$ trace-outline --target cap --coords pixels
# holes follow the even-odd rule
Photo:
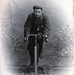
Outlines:
[[[38,6],[33,6],[33,9],[41,9],[42,11],[42,7]]]

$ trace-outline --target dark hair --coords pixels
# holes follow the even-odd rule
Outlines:
[[[43,10],[42,7],[38,6],[33,6],[34,11],[35,9],[39,9]]]

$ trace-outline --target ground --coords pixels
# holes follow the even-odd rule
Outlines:
[[[73,65],[72,67],[73,63],[73,58],[72,54],[70,55],[71,54],[67,55],[69,54],[63,54],[63,55],[58,51],[60,50],[56,51],[54,50],[56,50],[55,47],[54,47],[48,43],[44,45],[43,50],[43,54],[42,52],[43,58],[39,59],[38,68],[38,75],[64,75],[62,74],[67,75],[72,75],[73,69]],[[9,59],[12,61],[6,61],[6,62],[8,65],[8,67],[6,67],[14,73],[14,75],[35,75],[34,67],[32,67],[26,66],[30,63],[30,59],[28,51],[26,48],[27,44],[26,42],[22,42],[20,43],[19,41],[19,45],[16,46],[16,51],[14,48],[14,51],[13,51],[6,52],[10,54],[8,55],[8,54],[6,55],[7,57],[3,59],[8,60],[8,57],[9,56],[10,56]]]

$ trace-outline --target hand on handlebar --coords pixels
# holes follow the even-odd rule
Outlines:
[[[44,36],[44,40],[46,44],[48,42],[48,38],[45,34]]]
[[[45,39],[45,43],[48,43],[48,39]]]
[[[25,37],[24,40],[26,43],[28,41],[28,37]]]

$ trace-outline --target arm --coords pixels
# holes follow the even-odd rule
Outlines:
[[[48,38],[49,37],[50,29],[50,25],[48,17],[46,16],[44,19],[44,35]]]
[[[29,15],[25,23],[24,28],[24,38],[28,35],[30,34],[31,24]]]

